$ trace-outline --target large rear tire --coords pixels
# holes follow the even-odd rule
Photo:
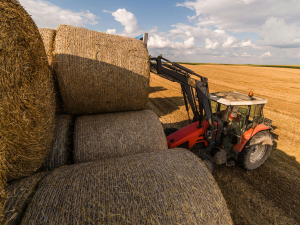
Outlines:
[[[246,170],[252,170],[257,168],[261,166],[269,156],[272,149],[272,145],[262,145],[262,143],[261,143],[249,146],[245,146],[242,151],[238,154],[237,160],[237,164],[241,167]]]

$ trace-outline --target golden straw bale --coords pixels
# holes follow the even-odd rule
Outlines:
[[[56,30],[55,29],[43,28],[38,28],[39,32],[41,35],[44,45],[46,53],[48,60],[49,65],[52,67],[53,65],[53,59],[54,43],[56,34]]]
[[[53,82],[48,65],[43,43],[37,27],[31,18],[20,4],[15,0],[4,0],[0,2],[0,50],[0,97],[0,178],[6,180],[6,178],[12,179],[30,175],[40,168],[46,157],[52,142],[54,131],[55,102]]]
[[[75,124],[74,141],[74,162],[77,163],[85,162],[102,159],[117,157],[134,154],[157,151],[167,148],[167,141],[161,124],[156,114],[150,110],[140,110],[142,111],[137,111],[113,113],[81,116],[76,118]]]
[[[146,46],[142,41],[126,37],[108,34],[76,27],[64,25],[60,25],[57,29],[55,41],[55,53],[54,51],[55,62],[54,66],[57,77],[65,113],[73,115],[80,115],[124,111],[129,111],[145,109],[148,96],[150,73],[148,52]]]
[[[54,49],[54,43],[56,34],[56,30],[47,28],[38,28],[42,38],[47,56],[49,65],[51,69],[51,71],[54,81],[55,88],[56,108],[56,113],[59,114],[63,113],[63,107],[61,102],[61,96],[59,92],[58,84],[55,72],[53,68],[53,63],[54,55],[53,57]]]
[[[7,193],[5,191],[6,182],[5,181],[5,177],[1,177],[0,178],[0,224],[1,222],[4,218],[3,212],[4,210],[4,205],[7,198]],[[0,175],[1,176],[1,173]]]
[[[182,149],[167,149],[158,152],[146,153],[131,155],[120,158],[115,158],[78,164],[59,168],[53,171],[44,179],[40,183],[35,195],[25,211],[21,224],[220,224],[224,225],[233,224],[225,201],[214,179],[200,159],[188,150]]]
[[[54,135],[54,139],[48,155],[46,159],[42,168],[42,170],[49,171],[50,171],[56,168],[70,164],[71,160],[71,151],[72,131],[73,119],[71,115],[62,114],[60,115],[56,115],[55,130]]]
[[[4,221],[1,221],[7,225],[12,225],[19,224],[20,219],[23,212],[27,204],[30,200],[40,180],[46,176],[48,174],[45,172],[41,172],[43,173],[38,173],[22,179],[13,182],[7,186],[6,190],[9,195],[4,208]]]

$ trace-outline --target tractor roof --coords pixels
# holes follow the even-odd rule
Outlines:
[[[234,91],[230,91],[226,92],[221,92],[211,93],[210,95],[210,99],[219,103],[226,105],[250,105],[265,104],[269,101],[268,100],[260,97],[254,96],[251,97],[246,94]]]

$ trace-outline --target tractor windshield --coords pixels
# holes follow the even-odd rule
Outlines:
[[[247,114],[248,108],[248,106],[230,106],[231,110],[231,112],[228,119],[228,127],[234,135],[241,136],[243,133],[245,129],[245,122]]]

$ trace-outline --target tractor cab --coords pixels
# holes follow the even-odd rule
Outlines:
[[[226,92],[219,92],[210,94],[212,110],[213,115],[219,118],[223,123],[224,128],[229,132],[239,137],[243,135],[245,131],[249,130],[250,128],[254,128],[258,125],[262,123],[264,118],[263,113],[263,109],[264,105],[268,102],[268,100],[260,97],[253,96],[253,92],[250,92],[248,95],[246,94],[234,91],[230,91]]]

